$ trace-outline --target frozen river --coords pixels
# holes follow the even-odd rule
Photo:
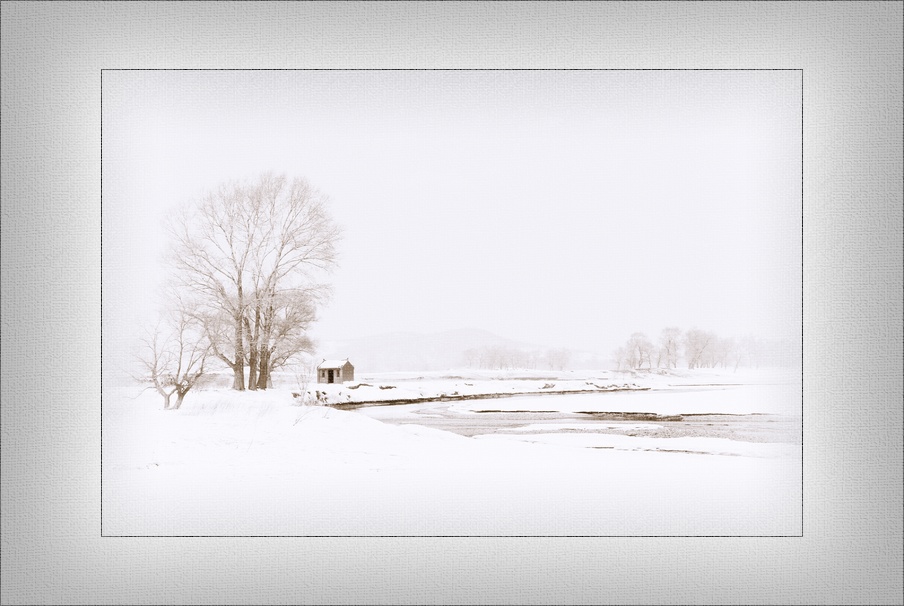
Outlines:
[[[568,441],[567,436],[578,437],[570,442],[592,448],[697,452],[706,452],[706,444],[713,441],[700,438],[735,441],[741,443],[782,445],[784,451],[791,452],[801,444],[801,418],[795,415],[762,413],[740,414],[710,414],[702,413],[658,414],[646,411],[618,412],[623,406],[620,398],[607,394],[570,394],[572,395],[518,396],[499,400],[502,410],[494,409],[493,400],[482,400],[480,410],[465,410],[459,405],[446,402],[429,402],[414,404],[360,407],[355,410],[359,414],[394,425],[419,425],[468,437],[485,436],[513,438],[529,441],[553,435],[558,442]],[[676,397],[688,398],[690,389],[660,391],[637,395],[649,401],[651,410],[661,409],[664,402]],[[680,448],[689,440],[674,441],[676,448],[668,448],[672,438],[697,439],[691,449]],[[608,411],[600,402],[610,401],[612,410]],[[733,391],[746,391],[742,385]]]

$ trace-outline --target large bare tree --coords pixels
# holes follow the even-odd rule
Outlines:
[[[317,283],[318,276],[334,267],[339,231],[327,212],[327,198],[302,179],[289,180],[283,175],[265,173],[253,182],[229,182],[206,194],[195,204],[174,215],[167,226],[173,242],[169,257],[173,273],[173,286],[183,298],[191,299],[195,315],[205,328],[213,354],[233,371],[233,388],[238,390],[267,388],[272,371],[311,346],[305,334],[315,315],[316,306],[326,295],[329,289]],[[247,384],[244,376],[246,366],[249,370]]]

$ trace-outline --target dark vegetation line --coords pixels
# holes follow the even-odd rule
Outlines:
[[[545,391],[515,392],[507,393],[468,394],[462,395],[448,395],[403,399],[368,401],[360,402],[332,403],[326,405],[338,408],[349,409],[368,406],[399,405],[421,403],[503,398],[519,396],[530,396],[603,393],[622,391],[643,391],[650,390],[650,387],[623,387],[624,388]],[[300,397],[301,394],[293,392],[293,397]]]
[[[767,416],[767,413],[681,413],[673,415],[660,415],[656,413],[646,412],[590,411],[576,411],[576,414],[589,415],[600,421],[643,421],[672,422],[693,421],[692,417],[703,417],[707,418],[714,417],[720,418],[725,417],[740,417]]]

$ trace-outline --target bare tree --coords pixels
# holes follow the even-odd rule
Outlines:
[[[303,290],[286,292],[272,297],[267,306],[260,315],[261,327],[261,335],[257,345],[259,351],[257,381],[257,389],[265,389],[272,386],[272,371],[297,362],[302,354],[312,353],[315,346],[305,332],[315,318],[315,304],[320,295],[319,289],[314,288],[309,291]]]
[[[659,366],[664,362],[667,369],[677,368],[681,331],[678,327],[668,327],[663,329],[660,335],[660,358],[657,365]]]
[[[715,348],[716,335],[708,331],[693,328],[685,333],[685,355],[688,368],[692,369],[704,367],[712,365],[712,353]]]
[[[193,313],[203,325],[214,355],[234,371],[233,389],[245,389],[244,373],[245,349],[244,317],[247,311],[249,290],[253,290],[248,269],[253,236],[248,231],[252,221],[247,212],[248,186],[234,182],[223,185],[202,197],[197,205],[185,208],[170,218],[167,227],[173,242],[169,257],[172,268],[173,288],[177,296],[193,299]]]
[[[563,370],[570,363],[572,352],[566,348],[557,348],[551,349],[547,352],[547,358],[550,369]]]
[[[254,183],[228,183],[205,195],[196,206],[184,210],[173,218],[167,226],[174,243],[169,257],[174,277],[174,288],[193,300],[192,309],[205,328],[214,355],[234,371],[233,389],[265,389],[270,383],[270,373],[298,353],[311,347],[304,334],[315,317],[315,306],[325,298],[329,289],[316,283],[317,274],[334,268],[339,231],[326,211],[327,198],[302,179],[288,181],[285,176],[265,173]],[[248,383],[243,372],[247,364],[249,370]]]
[[[258,229],[255,246],[252,251],[252,271],[255,291],[248,319],[250,340],[249,354],[257,356],[255,360],[248,359],[252,374],[256,374],[257,389],[267,388],[270,373],[297,354],[312,349],[310,340],[302,337],[315,316],[315,305],[327,296],[328,288],[314,283],[318,272],[329,269],[335,265],[335,243],[340,235],[326,211],[327,198],[315,190],[304,180],[297,179],[289,182],[281,175],[266,174],[261,177],[250,198]]]
[[[306,360],[299,360],[295,366],[295,371],[296,387],[297,391],[293,392],[297,405],[306,405],[310,402],[318,402],[309,392],[309,386],[316,378],[317,371],[316,366],[310,359]]]
[[[752,335],[747,335],[741,339],[739,350],[739,357],[743,357],[747,366],[753,365],[758,369],[761,361],[761,343],[759,339]]]
[[[646,363],[648,369],[652,369],[652,359],[653,347],[652,343],[644,333],[637,332],[632,334],[625,346],[626,358],[626,362],[629,368],[634,369],[640,369]]]
[[[742,362],[746,362],[747,355],[742,341],[736,341],[732,338],[732,347],[727,356],[728,360],[728,363],[733,365],[733,369],[736,373],[738,367],[742,366]]]
[[[733,337],[719,337],[714,340],[712,363],[713,368],[717,365],[724,368],[734,359],[737,348],[736,342]],[[736,362],[735,368],[738,366]]]
[[[205,373],[205,364],[209,350],[209,344],[202,329],[194,322],[191,315],[180,308],[171,313],[142,339],[143,347],[138,359],[145,373],[145,378],[150,380],[157,391],[164,399],[164,409],[179,409],[185,396]],[[176,403],[172,403],[171,398],[174,393],[177,397]]]

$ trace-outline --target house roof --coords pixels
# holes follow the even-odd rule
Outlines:
[[[348,358],[343,360],[324,360],[318,365],[318,369],[339,369],[343,367],[349,363]]]

